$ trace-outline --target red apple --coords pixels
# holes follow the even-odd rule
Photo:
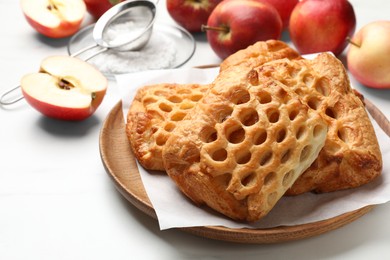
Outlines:
[[[289,20],[292,12],[295,7],[299,1],[300,0],[260,0],[271,4],[277,10],[282,20],[284,29],[288,28],[289,24]]]
[[[258,41],[263,41],[271,39],[279,39],[282,31],[282,21],[279,14],[273,6],[263,2],[255,0],[224,0],[215,8],[208,19],[207,26],[203,26],[203,30],[207,30],[207,39],[215,53],[223,60],[230,55],[253,44]]]
[[[347,0],[328,0],[324,1],[318,0],[303,0],[298,3],[291,14],[289,27],[290,37],[297,50],[302,54],[331,51],[337,56],[345,49],[348,44],[347,38],[354,34],[356,23],[356,19],[353,7]]]
[[[51,38],[61,38],[71,36],[79,30],[82,22],[86,13],[86,6],[83,0],[34,0],[36,1],[28,0],[21,0],[21,7],[26,19],[31,26],[40,33]]]
[[[187,30],[191,32],[201,32],[201,26],[207,23],[208,18],[213,10],[222,0],[166,0],[166,5],[168,12],[173,19],[179,24]]]
[[[369,87],[376,88],[390,88],[390,21],[375,21],[363,26],[351,39],[351,44],[347,53],[347,66],[352,75],[361,83]]]
[[[97,20],[99,18],[109,9],[113,6],[124,0],[84,0],[85,3],[88,11],[93,17],[93,18]]]
[[[43,114],[49,117],[64,120],[83,120],[93,114],[104,98],[108,84],[107,80],[100,71],[90,64],[77,58],[66,56],[51,56],[42,61],[39,72],[25,75],[21,80],[21,88],[24,97],[30,105]]]

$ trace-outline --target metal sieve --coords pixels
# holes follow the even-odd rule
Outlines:
[[[69,56],[76,57],[87,51],[94,48],[100,48],[82,60],[86,61],[109,49],[116,51],[133,51],[142,49],[148,42],[151,36],[156,15],[156,3],[146,0],[128,0],[115,5],[112,7],[101,16],[96,23],[93,30],[93,38],[95,43],[80,50]],[[23,99],[23,96],[18,96],[10,100],[10,96],[14,94],[13,92],[20,88],[20,85],[7,91],[0,96],[0,105],[11,105]]]
[[[95,52],[83,60],[88,60],[97,55],[109,49],[116,51],[132,51],[142,49],[148,42],[151,36],[156,15],[156,3],[146,0],[128,0],[115,5],[102,15],[95,24],[92,35],[95,42],[94,44],[86,47],[72,54],[71,56],[77,56],[93,48],[99,47],[101,48]]]

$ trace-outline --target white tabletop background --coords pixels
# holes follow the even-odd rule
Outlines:
[[[304,240],[272,245],[249,245],[210,240],[188,234],[179,230],[159,231],[158,222],[138,210],[119,194],[104,169],[100,159],[98,143],[99,132],[106,115],[119,99],[115,82],[111,80],[105,100],[94,116],[83,122],[63,122],[45,118],[22,101],[12,107],[0,108],[0,259],[187,259],[390,259],[390,203],[375,207],[371,212],[346,226],[331,232]],[[67,54],[66,46],[69,39],[51,40],[39,35],[27,24],[17,0],[0,0],[0,57],[1,93],[19,84],[20,77],[27,73],[37,71],[41,60],[48,55]],[[390,20],[390,3],[386,0],[351,0],[357,16],[357,29],[372,21],[382,19]],[[220,62],[209,46],[204,35],[195,35],[197,42],[196,54],[184,67],[216,63]],[[390,118],[390,90],[377,90],[366,88],[352,79],[354,86],[375,104]],[[165,8],[165,0],[160,0],[157,22],[173,23]]]

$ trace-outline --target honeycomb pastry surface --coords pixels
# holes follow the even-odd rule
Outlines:
[[[163,149],[163,162],[167,172],[184,194],[197,204],[204,204],[229,217],[237,220],[256,221],[267,214],[301,174],[314,161],[325,142],[327,127],[321,116],[301,101],[298,95],[270,77],[262,73],[261,68],[244,73],[234,66],[227,69],[223,76],[219,75],[209,90],[192,111],[171,133]]]
[[[309,191],[326,192],[356,187],[363,185],[380,175],[382,167],[382,160],[376,136],[361,99],[351,88],[343,65],[330,54],[322,54],[314,61],[297,58],[291,53],[287,55],[289,59],[270,61],[261,68],[263,75],[274,78],[275,81],[299,95],[301,101],[322,115],[329,128],[324,147],[314,162],[295,182],[285,194],[294,195]],[[138,160],[148,169],[165,170],[162,160],[162,150],[171,132],[181,120],[169,122],[169,118],[178,110],[184,112],[182,119],[187,118],[184,114],[191,113],[193,108],[183,109],[181,102],[187,103],[186,98],[176,99],[169,101],[170,96],[175,97],[181,89],[206,88],[198,91],[197,98],[190,98],[192,107],[196,105],[210,87],[198,85],[161,84],[147,87],[138,91],[137,96],[133,103],[128,115],[127,133]],[[225,80],[233,80],[237,76],[230,72],[234,70],[241,75],[244,70],[249,71],[254,64],[264,64],[252,60],[251,62],[240,61],[240,58],[250,59],[255,56],[243,50],[240,55],[226,60],[225,66],[221,67],[221,74],[226,72]],[[161,102],[170,104],[168,110],[164,105],[160,106]],[[273,57],[283,57],[279,54]],[[263,43],[257,46],[264,46]]]
[[[263,72],[274,78],[299,95],[310,108],[319,112],[324,118],[328,125],[328,132],[325,145],[316,160],[295,183],[286,194],[293,195],[300,194],[308,191],[327,192],[357,187],[369,182],[381,174],[382,168],[382,158],[375,132],[361,99],[350,86],[349,78],[342,63],[331,54],[324,53],[317,56],[316,60],[301,60],[293,62],[286,60],[271,62],[262,67]]]
[[[162,149],[171,132],[176,126],[203,96],[205,92],[209,89],[209,85],[189,84],[156,84],[141,88],[138,90],[127,115],[126,133],[135,156],[142,166],[148,169],[163,171],[164,169],[162,158]]]
[[[146,86],[138,90],[136,95],[130,107],[127,115],[126,132],[133,151],[140,164],[147,169],[154,170],[164,171],[165,169],[162,163],[161,151],[170,133],[183,118],[202,97],[209,87],[209,85],[189,84],[154,84],[156,85]],[[264,42],[259,42],[228,57],[221,65],[221,70],[225,71],[230,67],[241,67],[240,72],[244,74],[243,67],[247,73],[252,68],[272,60],[283,59],[281,58],[294,59],[299,58],[299,54],[293,50],[286,44],[280,41],[272,40]]]

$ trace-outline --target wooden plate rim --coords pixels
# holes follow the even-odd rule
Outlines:
[[[113,181],[116,187],[123,196],[138,209],[156,220],[157,216],[143,186],[141,178],[137,169],[136,161],[129,144],[125,131],[124,117],[122,111],[122,103],[118,102],[109,113],[104,121],[99,138],[99,146],[101,159],[106,171]],[[332,218],[320,221],[293,226],[283,226],[265,229],[252,229],[246,228],[240,229],[236,229],[219,226],[207,226],[180,228],[178,229],[203,237],[218,240],[242,243],[248,243],[263,244],[284,242],[302,239],[322,234],[334,230],[354,221],[368,212],[375,206],[371,205]],[[383,115],[370,101],[368,111]],[[118,168],[118,162],[128,164],[127,169]],[[390,128],[388,121],[383,124],[386,128],[384,130],[387,134]],[[123,180],[124,177],[129,178],[129,183]]]

